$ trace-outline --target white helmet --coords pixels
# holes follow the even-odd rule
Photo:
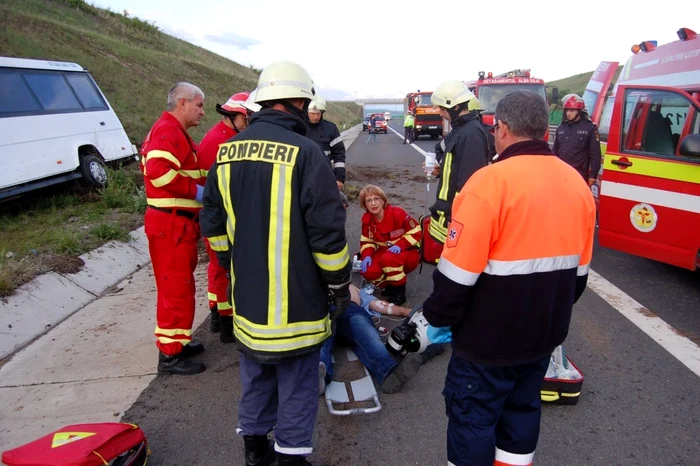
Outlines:
[[[255,102],[256,97],[257,93],[257,88],[250,93],[250,94],[247,100],[242,104],[241,105],[248,110],[254,113],[254,112],[258,112],[261,108],[261,106]]]
[[[296,63],[287,61],[280,61],[271,64],[263,70],[259,78],[255,102],[258,103],[269,101],[299,98],[306,99],[313,99],[315,93],[313,81],[307,71],[302,67]]]
[[[443,107],[449,109],[454,107],[459,104],[464,103],[476,97],[474,95],[461,80],[449,80],[442,83],[433,93],[431,97],[431,103],[435,106]]]
[[[324,112],[326,111],[326,100],[319,96],[315,96],[313,100],[311,102],[308,109],[310,111],[314,110]]]

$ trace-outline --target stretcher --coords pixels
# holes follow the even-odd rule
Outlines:
[[[325,399],[328,410],[332,415],[344,416],[375,413],[380,411],[382,407],[372,377],[351,348],[343,348],[347,362],[343,364],[340,372],[336,371],[338,380],[333,380],[326,386]],[[353,379],[343,374],[364,373],[362,377]],[[335,365],[335,358],[332,354],[333,365]]]

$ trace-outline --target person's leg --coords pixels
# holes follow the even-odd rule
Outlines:
[[[332,323],[332,335],[325,341],[321,349],[319,372],[319,385],[320,395],[325,392],[325,385],[332,380],[333,372],[333,368],[332,355],[334,348],[335,339],[337,331],[337,323]]]
[[[368,267],[366,271],[360,274],[366,279],[376,285],[380,285],[384,281],[385,277],[380,264],[380,259],[382,255],[386,253],[386,249],[381,248],[373,253],[372,257],[372,263]]]
[[[210,313],[210,331],[214,333],[219,333],[221,326],[219,315],[216,288],[216,270],[218,263],[215,252],[211,247],[207,238],[204,238],[204,242],[206,247],[206,251],[209,258],[209,262],[207,268],[208,298]]]

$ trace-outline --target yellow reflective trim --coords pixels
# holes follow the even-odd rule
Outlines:
[[[367,248],[371,248],[375,250],[377,249],[377,245],[375,244],[366,244],[361,247],[361,252],[365,250]]]
[[[155,333],[158,334],[170,336],[175,336],[179,335],[190,336],[191,334],[191,329],[164,329],[157,326],[156,325]]]
[[[387,275],[386,280],[387,282],[398,281],[399,281],[405,278],[406,276],[406,274],[402,272],[402,273],[396,275],[390,276]]]
[[[447,198],[450,186],[450,180],[452,164],[452,152],[447,152],[444,159],[443,164],[444,170],[441,176],[442,182],[442,186],[438,196],[438,198],[447,202]]]
[[[399,272],[403,271],[403,266],[398,266],[400,267],[386,267],[382,268],[382,271],[386,273],[391,272]]]
[[[175,156],[169,152],[160,150],[154,150],[147,153],[145,158],[144,165],[146,164],[147,160],[155,158],[163,158],[173,163],[178,169],[181,168],[181,164],[179,160]]]
[[[232,201],[229,181],[231,174],[230,165],[224,165],[217,168],[217,178],[219,191],[223,202],[226,213],[226,225],[228,242],[232,251],[234,243],[235,233],[236,217],[232,205]],[[235,290],[235,275],[233,266],[231,263],[228,268],[230,275],[230,279],[232,294],[230,297],[233,303],[233,307],[235,310],[235,299],[232,291]]]
[[[363,235],[361,235],[360,241],[363,242],[373,242],[373,240]]]
[[[201,208],[202,204],[193,199],[167,198],[147,198],[147,204],[155,207],[174,208],[180,207],[191,208]]]
[[[153,186],[158,188],[166,185],[173,181],[177,177],[178,172],[172,169],[171,169],[163,175],[155,179],[151,180]]]
[[[409,235],[406,235],[402,238],[404,239],[411,245],[413,246],[417,244],[418,244],[418,240]]]
[[[236,318],[234,315],[234,333],[238,342],[255,351],[274,352],[288,352],[319,344],[326,340],[331,334],[330,325],[330,320],[326,319],[327,325],[323,332],[313,335],[302,335],[297,337],[289,338],[260,339],[260,340],[251,338],[246,332],[237,325]]]
[[[162,337],[158,336],[157,339],[160,343],[164,344],[175,343],[180,343],[184,345],[185,345],[191,341],[191,337],[184,337],[181,339],[174,339],[167,337]]]
[[[417,233],[421,231],[421,229],[420,225],[418,225],[406,233],[405,232],[405,236],[412,235]]]
[[[555,401],[559,399],[559,395],[558,392],[547,391],[541,390],[541,400],[544,401],[550,402]]]
[[[206,237],[212,250],[219,252],[223,252],[228,251],[228,237],[225,235],[218,235],[220,236]]]
[[[603,165],[604,170],[616,171],[616,172],[640,175],[663,179],[700,184],[700,163],[691,163],[679,160],[657,159],[627,154],[623,155],[617,154],[607,154],[604,158]],[[612,163],[622,157],[626,158],[633,164],[628,167],[620,167]]]
[[[331,271],[338,271],[345,267],[349,261],[349,255],[347,243],[340,252],[331,254],[313,253],[314,259],[318,266],[324,270]]]
[[[272,171],[270,199],[269,226],[268,253],[268,313],[267,322],[272,325],[281,325],[281,316],[277,315],[278,307],[281,303],[277,303],[277,286],[286,287],[287,283],[277,283],[276,277],[278,276],[277,264],[278,264],[276,253],[278,242],[278,227],[280,214],[279,210],[280,206],[278,202],[280,185],[280,165],[274,165]]]
[[[234,141],[219,145],[217,156],[217,160],[218,164],[224,164],[233,162],[248,161],[263,162],[292,167],[295,165],[296,159],[299,152],[299,147],[271,141],[257,140],[244,140],[242,141]]]
[[[253,322],[242,316],[239,315],[235,317],[239,321],[239,325],[246,328],[250,333],[257,333],[258,330],[260,334],[273,335],[277,336],[283,334],[286,332],[297,332],[295,333],[314,331],[321,331],[324,327],[328,319],[328,315],[317,321],[307,321],[288,323],[284,325],[264,324],[258,324]]]
[[[217,309],[221,311],[224,311],[229,310],[233,308],[233,306],[226,301],[227,302],[217,302]]]
[[[178,173],[184,176],[196,179],[201,178],[206,176],[202,174],[202,170],[196,169],[198,170],[178,170]]]
[[[288,291],[289,275],[290,247],[291,217],[291,207],[292,191],[291,193],[293,167],[283,167],[284,175],[284,179],[282,188],[284,189],[283,198],[283,220],[282,233],[281,264],[282,268],[281,273],[282,297],[281,307],[282,309],[281,322],[284,326],[289,320],[289,295]]]
[[[217,295],[215,293],[209,292],[208,291],[207,296],[208,300],[212,301],[216,301],[217,299]]]
[[[563,392],[563,393],[559,394],[563,397],[569,397],[571,398],[580,396],[580,392],[570,393]]]

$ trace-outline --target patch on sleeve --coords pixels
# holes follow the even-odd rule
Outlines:
[[[462,224],[454,220],[452,220],[449,225],[448,230],[447,238],[445,246],[449,248],[456,247],[459,239],[459,237],[463,228]]]

